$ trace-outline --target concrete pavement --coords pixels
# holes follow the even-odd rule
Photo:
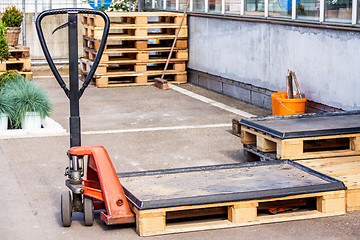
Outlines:
[[[196,166],[243,162],[243,156],[240,139],[231,134],[231,119],[240,116],[183,94],[173,90],[163,91],[152,86],[100,89],[90,86],[81,100],[82,140],[82,145],[103,145],[107,150],[117,171],[122,172]],[[68,189],[64,186],[64,170],[68,163],[66,153],[69,147],[69,135],[61,136],[0,140],[0,188],[1,192],[0,205],[0,239],[140,239],[133,225],[106,226],[99,218],[99,213],[96,214],[96,220],[93,227],[83,227],[82,214],[74,213],[72,228],[63,228],[60,219],[60,194]],[[148,237],[147,239],[323,239],[360,239],[359,220],[360,212],[353,212],[343,216],[237,228],[176,234],[164,236]],[[34,79],[47,90],[54,105],[53,119],[68,129],[69,104],[64,94],[53,79]],[[222,103],[256,115],[265,115],[269,112],[227,97],[187,84],[182,87]]]

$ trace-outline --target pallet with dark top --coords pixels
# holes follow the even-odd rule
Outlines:
[[[240,124],[241,142],[245,145],[254,145],[259,152],[268,153],[272,152],[276,154],[276,159],[305,159],[327,157],[356,155],[360,154],[360,112],[342,112],[338,113],[314,114],[308,114],[300,116],[283,116],[259,118],[247,119],[241,119],[237,125],[236,120],[233,121],[233,130],[238,133]]]
[[[326,157],[355,155],[360,154],[360,133],[354,134],[333,135],[290,139],[283,139],[277,138],[265,133],[245,126],[241,126],[241,142],[245,145],[254,145],[259,151],[264,153],[275,152],[277,159],[290,159],[294,160],[299,159],[306,159]]]
[[[210,229],[225,228],[312,218],[331,216],[345,213],[345,185],[340,181],[329,177],[289,160],[279,160],[279,161],[192,167],[187,168],[159,170],[118,174],[127,198],[136,217],[136,227],[140,236],[145,236]]]

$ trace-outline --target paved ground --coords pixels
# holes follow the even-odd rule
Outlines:
[[[151,86],[100,89],[90,86],[81,101],[82,131],[83,145],[102,145],[106,147],[117,171],[121,172],[195,166],[229,163],[237,163],[243,161],[240,139],[230,133],[232,118],[240,116],[182,94],[174,90],[164,91]],[[68,163],[66,155],[69,145],[69,135],[63,136],[0,140],[0,188],[1,192],[0,203],[0,239],[141,239],[135,231],[135,225],[115,226],[108,227],[100,220],[98,213],[94,227],[83,227],[82,214],[74,214],[74,220],[71,228],[62,228],[59,214],[60,194],[67,189],[64,185],[64,170]],[[153,237],[147,239],[355,239],[360,239],[360,212],[353,212],[343,216],[266,225],[196,232]],[[68,100],[53,79],[42,79],[34,80],[47,90],[54,105],[52,118],[68,129]],[[256,115],[265,115],[269,112],[188,84],[182,87],[228,105]]]

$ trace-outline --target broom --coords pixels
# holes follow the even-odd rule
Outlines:
[[[155,86],[161,89],[167,90],[169,87],[167,81],[168,80],[164,80],[164,76],[168,66],[172,53],[174,48],[180,31],[186,14],[188,9],[190,0],[187,0],[185,9],[179,26],[174,40],[169,54],[163,71],[161,78],[155,78]]]

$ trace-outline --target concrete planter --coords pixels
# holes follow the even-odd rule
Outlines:
[[[3,113],[0,113],[0,131],[5,130],[9,129],[8,128],[8,115]]]
[[[22,129],[40,129],[41,127],[41,121],[40,114],[36,112],[27,112],[24,119],[21,124]]]

